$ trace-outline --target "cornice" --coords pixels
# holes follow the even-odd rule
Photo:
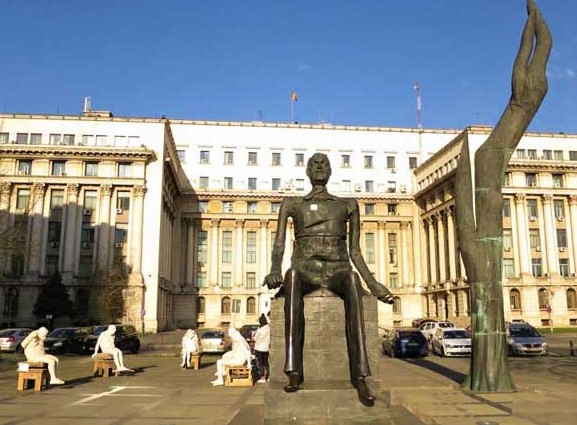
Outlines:
[[[60,146],[38,145],[23,145],[10,144],[6,145],[0,145],[0,156],[5,157],[12,157],[16,158],[38,156],[45,158],[50,158],[54,157],[72,159],[100,158],[113,159],[140,159],[146,161],[150,161],[156,159],[155,151],[144,148],[111,148],[80,146]]]

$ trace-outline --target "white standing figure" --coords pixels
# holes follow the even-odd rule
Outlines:
[[[180,366],[183,368],[189,368],[191,367],[190,363],[191,355],[198,354],[200,350],[198,337],[193,329],[188,329],[182,339],[182,361]]]
[[[45,327],[41,327],[37,330],[33,331],[25,338],[21,344],[24,349],[24,353],[28,362],[40,362],[47,363],[50,376],[50,384],[63,384],[66,382],[56,377],[56,367],[59,362],[58,358],[54,355],[46,354],[44,347],[44,341],[48,335],[48,331]]]
[[[123,363],[123,354],[120,349],[115,347],[115,341],[116,325],[109,325],[108,329],[100,334],[96,343],[95,348],[94,354],[92,355],[93,359],[98,353],[99,349],[104,353],[112,355],[116,366],[116,371],[122,372],[123,371],[132,371],[134,370],[125,367]]]
[[[237,329],[230,327],[228,333],[228,334],[232,341],[232,349],[223,355],[221,359],[217,360],[216,365],[217,370],[215,374],[218,378],[210,383],[214,386],[224,385],[223,375],[224,376],[226,366],[241,366],[245,364],[250,368],[252,357],[250,348],[247,342]]]

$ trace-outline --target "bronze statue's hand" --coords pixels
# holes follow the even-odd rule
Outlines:
[[[375,282],[369,286],[371,291],[372,295],[376,296],[379,301],[389,304],[394,304],[393,294],[383,285],[377,282]]]
[[[270,289],[274,289],[278,288],[283,285],[283,280],[282,275],[278,272],[273,272],[269,274],[264,278],[263,286],[267,286]]]

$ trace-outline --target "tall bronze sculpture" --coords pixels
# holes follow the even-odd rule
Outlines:
[[[393,303],[393,297],[389,290],[373,277],[362,256],[359,243],[360,231],[360,215],[357,201],[352,198],[339,198],[328,193],[326,187],[331,174],[330,162],[326,155],[317,152],[308,161],[306,171],[313,187],[310,193],[302,197],[285,197],[279,210],[278,225],[272,255],[271,272],[264,278],[264,285],[271,289],[281,287],[284,295],[285,333],[285,363],[284,370],[290,382],[283,388],[287,392],[296,392],[304,380],[303,361],[304,327],[304,303],[303,296],[318,290],[330,290],[344,299],[345,315],[345,326],[351,383],[357,390],[359,400],[365,405],[370,406],[374,404],[375,397],[364,379],[371,375],[366,349],[362,298],[365,293],[358,276],[350,264],[350,259],[363,278],[372,294],[385,303]],[[287,222],[290,217],[294,222],[294,242],[291,266],[283,278],[281,268],[285,245]],[[347,247],[347,224],[349,228],[348,243],[350,254]]]
[[[463,386],[473,391],[488,392],[513,391],[514,387],[508,370],[506,332],[504,320],[502,282],[502,217],[503,199],[501,190],[510,158],[545,96],[547,90],[546,67],[552,44],[550,32],[533,0],[527,0],[528,17],[524,29],[519,50],[514,65],[512,79],[512,96],[501,117],[488,138],[475,154],[474,184],[471,180],[470,154],[467,138],[463,143],[456,175],[455,190],[456,221],[461,253],[469,282],[471,295],[471,311],[473,352],[471,357],[470,372]]]

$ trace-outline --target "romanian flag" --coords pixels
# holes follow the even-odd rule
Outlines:
[[[291,95],[291,99],[294,103],[294,101],[298,101],[298,97],[296,91],[294,90],[292,90]]]

